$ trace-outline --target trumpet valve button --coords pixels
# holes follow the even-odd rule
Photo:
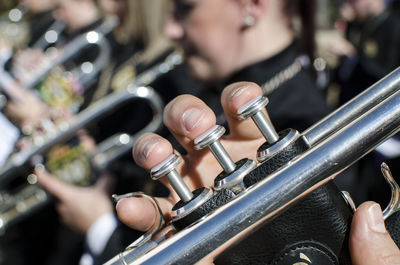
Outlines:
[[[182,161],[182,159],[178,156],[176,154],[172,154],[166,159],[154,167],[152,168],[150,173],[153,180],[157,180],[162,177],[165,176],[175,169]]]
[[[225,132],[225,128],[219,125],[215,125],[215,126],[204,133],[198,137],[194,141],[195,149],[200,150],[206,147],[208,147],[215,157],[225,172],[230,173],[234,171],[236,167],[235,163],[233,161],[222,145],[218,140]]]
[[[239,119],[242,120],[246,119],[250,117],[263,110],[263,108],[265,108],[269,102],[268,98],[266,97],[260,96],[258,97],[239,108],[237,112],[238,116]]]
[[[173,154],[162,162],[151,169],[150,175],[153,180],[156,180],[164,176],[166,176],[171,185],[180,198],[185,202],[189,201],[193,198],[193,194],[175,169],[182,161],[180,157],[175,154]]]
[[[239,119],[243,120],[249,117],[251,117],[269,144],[275,143],[279,140],[279,136],[269,119],[265,114],[263,110],[268,103],[268,98],[260,96],[253,100],[243,106],[239,108],[237,114]]]
[[[197,150],[201,150],[209,146],[213,143],[219,140],[225,132],[226,130],[224,127],[219,125],[216,125],[210,129],[199,136],[194,140],[195,149]]]

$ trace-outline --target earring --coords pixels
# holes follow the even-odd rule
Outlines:
[[[243,23],[245,27],[250,27],[254,25],[255,24],[255,20],[253,16],[249,15],[248,15],[244,18]]]

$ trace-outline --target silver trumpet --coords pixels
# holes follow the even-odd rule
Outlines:
[[[58,54],[54,60],[29,79],[22,83],[22,86],[27,89],[32,89],[50,73],[55,67],[63,64],[74,57],[76,55],[84,48],[91,45],[99,46],[99,55],[93,62],[89,62],[90,65],[81,65],[72,71],[73,74],[83,87],[87,87],[87,86],[101,70],[105,67],[109,60],[111,55],[111,48],[105,36],[113,30],[119,23],[118,19],[115,17],[109,17],[96,29],[88,32],[77,37],[59,49]]]
[[[299,200],[325,184],[387,139],[392,136],[400,130],[400,67],[369,88],[355,98],[302,133],[302,137],[311,148],[259,182],[239,193],[237,197],[212,212],[191,225],[177,232],[171,224],[145,235],[144,240],[135,242],[124,251],[106,263],[115,265],[152,264],[194,264],[205,258],[210,261],[225,251],[231,246],[247,238],[250,232],[270,222],[275,217],[292,206]],[[398,205],[398,201],[391,205]]]
[[[114,135],[97,145],[97,153],[93,156],[89,158],[93,166],[97,169],[104,169],[111,163],[130,150],[138,137],[145,132],[155,132],[160,129],[162,122],[162,112],[164,107],[164,103],[160,96],[150,87],[144,86],[151,83],[159,77],[167,73],[182,63],[183,59],[181,53],[174,51],[162,62],[139,74],[135,80],[123,91],[115,92],[97,101],[79,113],[71,124],[65,124],[60,126],[60,131],[52,136],[41,144],[30,149],[13,154],[6,163],[0,170],[0,186],[3,187],[11,182],[24,173],[25,169],[38,161],[38,157],[45,155],[54,145],[65,142],[75,136],[77,131],[104,117],[112,111],[126,103],[136,100],[143,100],[149,104],[153,112],[153,118],[147,125],[134,135],[123,133]],[[0,231],[5,232],[6,227],[27,215],[33,210],[48,201],[48,196],[37,183],[37,179],[35,175],[31,174],[27,178],[27,185],[13,194],[6,191],[0,191]]]

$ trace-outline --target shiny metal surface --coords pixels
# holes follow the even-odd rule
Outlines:
[[[382,79],[336,110],[312,126],[302,133],[310,146],[313,146],[335,132],[339,130],[361,115],[375,106],[375,105],[389,97],[400,89],[400,67],[399,67]]]
[[[193,197],[193,194],[181,177],[174,169],[173,171],[169,172],[166,176],[169,182],[173,188],[174,190],[182,200],[182,201],[186,202],[190,201]]]
[[[289,133],[283,138],[268,148],[262,150],[258,150],[257,155],[257,159],[259,162],[263,162],[271,158],[272,157],[280,151],[285,148],[290,144],[294,142],[300,135],[299,132],[293,129],[290,129]]]
[[[176,221],[181,219],[189,214],[207,201],[211,198],[213,194],[212,190],[208,189],[209,188],[204,188],[204,190],[196,197],[186,204],[180,208],[176,209],[176,210],[173,214],[173,221]]]
[[[251,117],[267,141],[272,144],[279,140],[279,136],[272,124],[266,115],[262,111],[264,107],[268,104],[268,98],[260,96],[238,109],[238,115],[240,119],[246,119],[247,117]]]
[[[219,125],[215,125],[215,126],[211,128],[199,136],[194,140],[194,146],[196,150],[201,150],[207,147],[212,143],[216,141],[221,137],[222,137],[226,130],[223,126]]]
[[[171,154],[168,158],[152,168],[150,174],[152,179],[155,180],[165,176],[168,180],[172,187],[178,195],[184,202],[188,202],[193,198],[193,194],[185,183],[182,178],[175,169],[182,161],[181,157],[180,157],[175,154]]]
[[[340,193],[345,201],[351,210],[354,214],[356,210],[356,206],[350,194],[346,191],[341,191]]]
[[[398,185],[393,177],[389,168],[387,164],[382,162],[381,166],[381,170],[385,179],[388,183],[390,185],[391,191],[391,199],[388,206],[387,206],[383,212],[383,217],[385,220],[389,217],[394,213],[400,210],[400,189]]]
[[[225,149],[219,141],[216,141],[209,145],[209,148],[225,172],[230,173],[234,172],[236,166],[234,162],[229,155]]]
[[[257,97],[246,104],[240,107],[237,112],[238,118],[242,120],[246,119],[250,117],[256,113],[262,110],[263,110],[264,107],[268,105],[269,101],[267,97],[259,96]]]
[[[183,230],[164,242],[141,258],[127,262],[129,264],[193,264],[205,257],[209,257],[225,249],[245,236],[247,232],[264,223],[268,222],[269,218],[287,208],[294,202],[332,179],[339,173],[348,167],[386,139],[400,130],[400,94],[396,93],[377,106],[317,145],[284,167],[274,173],[267,178],[251,187],[236,198],[220,208],[195,225]]]
[[[164,176],[165,176],[177,167],[182,161],[181,157],[175,154],[172,154],[166,159],[157,165],[152,168],[150,172],[151,178],[154,180],[156,180]]]
[[[219,125],[215,125],[215,126],[204,133],[198,137],[194,141],[195,149],[200,150],[206,147],[208,147],[215,157],[225,172],[230,173],[234,171],[236,167],[236,165],[220,142],[218,140],[226,131],[224,127]]]
[[[218,191],[225,188],[231,190],[236,194],[242,192],[245,188],[245,186],[243,182],[243,178],[251,172],[257,165],[257,163],[253,160],[248,159],[245,164],[239,167],[233,172],[226,177],[220,180],[214,182],[214,188],[217,192]]]

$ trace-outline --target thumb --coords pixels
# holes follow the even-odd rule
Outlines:
[[[382,215],[382,211],[378,203],[370,202],[365,202],[358,208],[353,218],[350,236],[350,249],[352,260],[354,265],[373,265],[396,264],[400,264],[400,251],[386,230]]]
[[[35,169],[35,174],[37,175],[39,184],[48,192],[62,201],[73,193],[73,188],[72,186],[68,184],[63,182],[52,175],[48,172],[42,167],[37,166]]]

